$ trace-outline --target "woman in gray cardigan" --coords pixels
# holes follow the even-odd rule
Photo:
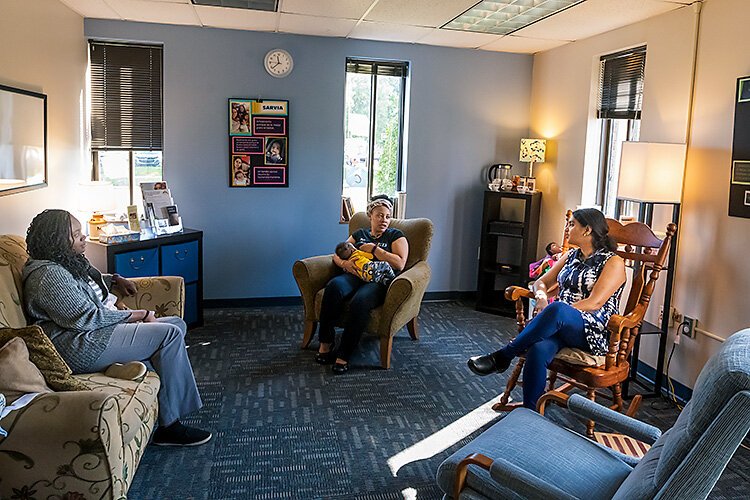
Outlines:
[[[30,258],[23,270],[23,294],[26,313],[50,338],[58,351],[75,373],[101,372],[112,364],[137,360],[149,363],[160,376],[158,427],[154,434],[153,443],[160,445],[187,446],[203,444],[211,439],[211,433],[181,424],[179,418],[198,409],[202,406],[184,341],[186,326],[183,320],[176,317],[156,318],[152,310],[117,310],[109,290],[114,289],[131,296],[135,291],[134,283],[118,275],[102,274],[90,264],[84,255],[86,238],[77,219],[65,210],[46,210],[34,218],[27,232],[26,244]]]

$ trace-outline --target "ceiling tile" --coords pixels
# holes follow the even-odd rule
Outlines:
[[[282,32],[317,36],[346,37],[353,29],[358,21],[351,19],[338,19],[281,13],[278,31]]]
[[[365,19],[371,21],[421,26],[439,27],[456,17],[477,3],[477,0],[380,0]]]
[[[511,35],[501,37],[497,40],[486,45],[479,47],[482,50],[531,54],[551,49],[568,43],[567,41],[561,40],[546,40],[529,38]]]
[[[195,6],[195,10],[203,26],[233,29],[238,29],[258,31],[275,31],[277,26],[279,14],[274,12],[216,7],[200,6]]]
[[[395,24],[383,23],[363,21],[353,29],[349,36],[350,38],[367,39],[374,40],[413,43],[424,37],[432,31],[432,28]]]
[[[364,14],[373,2],[373,0],[280,0],[280,6],[279,10],[283,13],[303,14],[321,17],[327,17],[359,20]]]
[[[465,32],[441,29],[434,29],[424,37],[418,40],[418,43],[423,44],[464,48],[476,48],[489,43],[501,37],[497,35],[483,33]]]
[[[184,25],[201,25],[192,5],[182,3],[178,3],[158,1],[136,0],[106,0],[109,5],[124,19],[134,21]]]
[[[578,40],[616,29],[682,7],[680,4],[653,0],[629,0],[625,2],[621,0],[588,0],[513,33],[520,36],[546,39],[565,40]]]
[[[119,15],[102,0],[62,0],[63,3],[76,12],[86,18],[115,19],[121,19]]]

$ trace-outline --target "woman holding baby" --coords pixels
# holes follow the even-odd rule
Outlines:
[[[321,306],[319,335],[320,345],[315,361],[321,364],[333,364],[332,373],[341,374],[348,370],[350,358],[356,348],[369,320],[370,311],[384,303],[387,289],[384,285],[374,282],[366,282],[359,278],[353,262],[349,260],[343,260],[334,253],[333,262],[345,272],[330,280],[326,286]],[[401,231],[390,227],[393,205],[386,197],[374,197],[367,207],[367,214],[370,220],[370,227],[357,230],[347,240],[359,250],[372,254],[375,260],[387,262],[397,274],[403,270],[407,260],[409,251],[408,241]],[[334,347],[335,338],[334,323],[348,301],[349,308],[340,344]]]

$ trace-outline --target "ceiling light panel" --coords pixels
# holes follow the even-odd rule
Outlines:
[[[277,11],[278,0],[191,0],[193,4],[197,5],[221,7],[236,8],[251,10],[257,10],[275,12]]]
[[[484,0],[442,27],[446,29],[505,35],[511,33],[586,0]]]

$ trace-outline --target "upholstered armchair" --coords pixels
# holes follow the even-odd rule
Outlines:
[[[433,224],[429,219],[417,218],[415,219],[393,219],[390,227],[400,229],[405,235],[409,244],[409,254],[405,269],[390,285],[383,306],[374,309],[371,314],[367,331],[380,337],[380,352],[381,366],[386,369],[390,367],[390,361],[393,337],[405,324],[412,339],[417,340],[419,335],[417,321],[422,299],[429,283],[431,270],[427,261],[433,233]],[[293,267],[293,274],[301,293],[304,306],[304,331],[302,343],[303,350],[309,345],[317,327],[324,289],[329,280],[342,271],[332,262],[332,254],[298,260]],[[369,219],[365,213],[361,212],[354,215],[349,224],[349,235],[360,228],[369,227]]]
[[[447,498],[495,499],[500,498],[618,500],[673,499],[706,499],[750,428],[750,328],[733,335],[706,364],[696,382],[692,398],[683,410],[673,427],[663,434],[659,429],[597,404],[578,394],[563,397],[568,409],[580,418],[593,420],[652,446],[640,460],[616,452],[552,422],[540,414],[524,408],[512,412],[443,462],[437,471],[437,481]]]
[[[159,377],[151,371],[140,381],[121,380],[96,373],[71,376],[71,372],[39,326],[28,326],[22,307],[22,269],[28,257],[24,239],[18,236],[0,235],[0,349],[10,338],[21,337],[28,347],[30,360],[42,373],[48,386],[56,391],[39,395],[28,405],[12,412],[0,421],[0,427],[9,432],[7,437],[0,437],[0,498],[82,498],[115,499],[125,498],[136,469],[151,435],[158,411],[157,395],[160,385]],[[133,308],[156,310],[158,316],[183,314],[184,285],[181,277],[137,278],[138,294],[123,301]],[[51,373],[52,365],[57,365],[56,372]],[[0,381],[0,388],[9,382]]]

